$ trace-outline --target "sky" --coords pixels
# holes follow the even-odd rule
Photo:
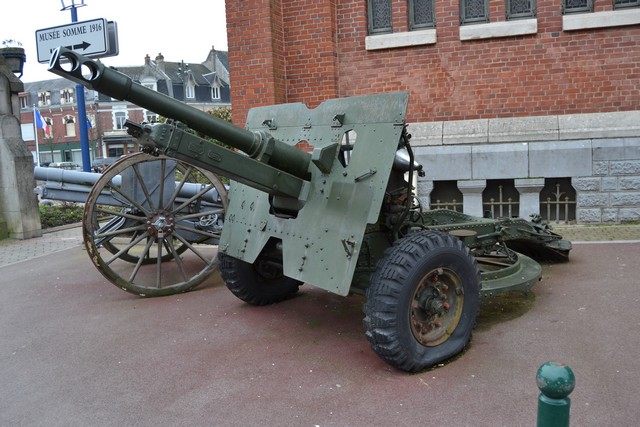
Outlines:
[[[227,43],[224,0],[182,0],[178,1],[118,0],[85,0],[85,6],[77,9],[78,21],[87,21],[101,18],[116,22],[118,31],[119,52],[117,56],[101,58],[101,62],[108,66],[138,66],[144,64],[144,57],[148,54],[153,59],[161,52],[166,61],[174,62],[203,63],[213,45],[217,50],[227,51]],[[60,0],[5,0],[0,3],[0,43],[7,40],[16,40],[21,43],[27,56],[21,81],[26,82],[54,79],[59,77],[47,71],[47,64],[38,62],[36,42],[36,31],[53,27],[70,25],[72,21],[70,10],[62,11],[62,4]]]

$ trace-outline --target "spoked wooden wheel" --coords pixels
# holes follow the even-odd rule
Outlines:
[[[227,203],[227,191],[216,175],[183,162],[161,156],[155,157],[142,152],[121,159],[109,167],[91,190],[85,206],[83,222],[83,234],[85,246],[93,263],[110,282],[126,291],[143,296],[162,296],[188,291],[204,281],[215,270],[217,250]]]

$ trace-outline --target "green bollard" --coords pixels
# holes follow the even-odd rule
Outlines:
[[[538,399],[538,404],[537,427],[568,427],[570,415],[570,401],[569,394],[574,390],[575,384],[575,379],[574,374],[570,367],[562,363],[548,362],[538,368],[536,379],[537,385],[541,393]]]

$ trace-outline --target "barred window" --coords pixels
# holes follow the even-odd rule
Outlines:
[[[536,4],[535,0],[506,0],[506,16],[507,20],[535,17],[536,11]]]
[[[563,0],[563,13],[565,14],[587,12],[593,12],[593,0]]]
[[[409,0],[409,30],[417,30],[425,28],[431,28],[435,27],[435,23],[434,0]]]
[[[368,0],[368,13],[369,33],[372,34],[387,33],[392,32],[392,23],[391,0]]]
[[[489,0],[461,0],[460,5],[461,10],[460,13],[460,19],[462,24],[481,23],[489,22],[489,7],[488,9]]]
[[[614,9],[620,9],[634,7],[640,7],[640,0],[614,0]]]

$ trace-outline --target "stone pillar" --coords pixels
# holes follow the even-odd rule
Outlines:
[[[35,184],[34,175],[34,159],[22,138],[19,117],[19,109],[18,94],[24,89],[23,84],[14,74],[15,67],[8,67],[5,61],[4,49],[0,49],[0,226],[0,238],[8,237],[18,239],[24,239],[41,236],[42,232],[37,201],[34,191]]]
[[[458,188],[463,195],[463,213],[469,215],[479,217],[483,217],[483,211],[482,194],[486,186],[486,180],[459,180],[457,183]]]
[[[525,178],[523,179],[515,179],[515,186],[520,195],[519,208],[519,217],[530,221],[531,215],[540,215],[540,193],[544,186],[544,178]]]
[[[416,196],[418,200],[419,200],[423,210],[428,210],[430,205],[430,195],[433,190],[434,186],[433,181],[424,179],[418,178],[416,182]]]

